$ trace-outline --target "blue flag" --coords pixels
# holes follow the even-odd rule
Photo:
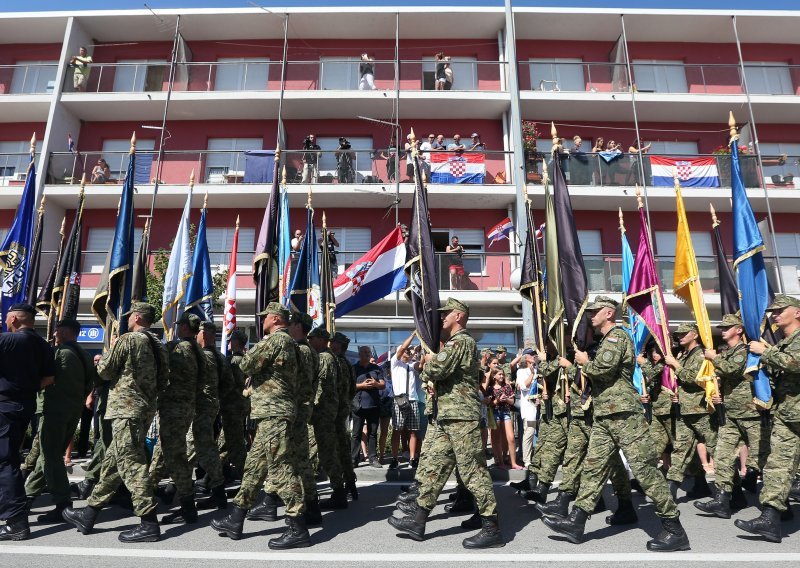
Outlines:
[[[291,283],[293,279],[292,272],[294,258],[291,244],[292,236],[290,221],[288,194],[288,188],[285,186],[280,189],[280,210],[279,214],[277,246],[278,250],[278,269],[280,288],[281,304],[288,305],[290,299]]]
[[[734,251],[733,256],[739,292],[740,311],[746,335],[751,340],[757,340],[761,337],[766,311],[771,295],[763,255],[765,247],[763,239],[747,196],[740,167],[737,141],[733,140],[731,146],[731,160],[732,210]],[[754,390],[756,402],[765,408],[770,408],[772,394],[768,374],[760,365],[760,356],[749,353],[745,372],[754,376]]]
[[[120,317],[130,309],[132,292],[132,280],[131,275],[134,262],[134,203],[135,153],[131,152],[121,196],[115,232],[109,256],[108,285],[108,294],[106,298],[106,312],[113,320],[118,321],[118,332],[120,336],[127,331],[127,319]]]
[[[213,322],[213,280],[206,234],[206,220],[207,210],[205,205],[202,210],[197,232],[195,246],[192,261],[192,274],[187,283],[186,296],[186,311],[195,314],[203,320]]]
[[[647,329],[640,317],[629,307],[628,312],[629,327],[626,330],[633,340],[635,353],[638,356],[642,349],[648,334]],[[622,286],[623,298],[628,292],[632,275],[634,263],[634,257],[624,229],[621,234],[622,246]],[[645,386],[643,378],[643,374],[638,362],[635,362],[634,372],[632,378],[634,386],[640,395],[645,394]]]
[[[313,220],[313,210],[310,206],[307,210],[307,227],[292,277],[288,296],[289,306],[300,312],[310,313],[309,306],[312,276],[316,270],[317,288],[319,284],[319,273],[317,245]]]
[[[24,302],[28,285],[30,259],[36,215],[35,201],[36,183],[34,156],[31,153],[31,160],[28,167],[26,181],[18,208],[12,225],[3,242],[0,252],[0,268],[2,272],[2,286],[0,294],[2,309],[2,330],[6,332],[6,316],[10,307],[16,303]]]

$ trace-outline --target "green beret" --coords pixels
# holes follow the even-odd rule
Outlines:
[[[438,312],[439,311],[449,312],[450,311],[458,311],[463,313],[469,316],[469,306],[465,303],[453,298],[448,298],[443,306],[439,308]]]
[[[735,314],[725,314],[722,318],[721,323],[715,327],[722,329],[739,326],[743,326],[743,322],[739,316]]]
[[[772,311],[787,308],[789,307],[800,308],[800,299],[784,294],[776,294],[774,298],[772,303],[766,308],[768,311]]]
[[[594,311],[599,310],[603,308],[610,308],[616,310],[620,303],[607,296],[599,295],[595,297],[593,302],[586,306],[586,311]]]
[[[330,340],[333,342],[337,342],[342,344],[346,348],[350,342],[350,338],[340,332],[336,332]]]
[[[208,331],[216,333],[217,329],[217,328],[214,322],[210,321],[202,321],[201,326],[204,331]]]
[[[312,329],[307,335],[308,339],[317,337],[322,338],[326,340],[330,340],[330,334],[324,326],[319,326]]]
[[[149,316],[150,320],[155,320],[155,316],[156,310],[154,306],[146,302],[133,302],[129,310],[122,314],[122,317],[126,317],[130,315],[135,312],[141,314],[145,316]]]
[[[279,317],[288,323],[290,316],[290,311],[284,306],[277,302],[270,302],[263,311],[257,313],[258,316],[270,315],[270,314],[279,316]]]
[[[195,314],[187,312],[184,312],[178,320],[177,320],[176,324],[185,324],[189,325],[190,329],[196,332],[200,330],[201,319]]]
[[[682,335],[692,331],[699,334],[699,329],[696,323],[692,322],[686,322],[680,324],[677,328],[675,334]]]
[[[505,346],[499,345],[494,349],[495,354],[496,353],[507,353],[507,350]]]

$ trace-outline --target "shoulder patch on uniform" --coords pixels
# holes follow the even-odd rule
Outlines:
[[[437,361],[439,361],[441,362],[446,360],[447,359],[447,355],[444,351],[440,351],[437,355]]]
[[[613,361],[614,357],[614,355],[611,351],[607,350],[604,350],[602,356],[602,360],[605,362],[609,362]]]

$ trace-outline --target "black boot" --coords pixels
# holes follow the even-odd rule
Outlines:
[[[84,480],[76,484],[75,483],[70,484],[70,488],[73,495],[75,497],[79,500],[86,500],[90,496],[93,489],[95,485],[95,482],[90,480]]]
[[[319,505],[321,510],[341,509],[345,509],[348,507],[347,492],[343,487],[338,489],[333,489],[333,491],[330,498],[320,500]]]
[[[164,505],[170,506],[173,502],[177,493],[177,486],[173,483],[169,483],[164,486],[156,488],[154,492],[156,497],[160,499]]]
[[[781,511],[780,519],[782,522],[786,522],[794,520],[794,514],[792,511],[790,502],[787,498],[786,504],[786,508],[782,513]]]
[[[211,521],[211,527],[222,535],[235,540],[239,540],[242,535],[244,521],[247,511],[234,505],[231,512],[226,516],[219,519],[215,519]]]
[[[672,497],[673,501],[677,501],[677,494],[679,489],[681,485],[681,483],[673,480],[668,480],[669,486],[669,490]]]
[[[26,512],[8,520],[6,525],[0,527],[0,541],[8,540],[15,541],[27,540],[30,536],[29,524]]]
[[[467,519],[461,522],[461,527],[466,530],[477,530],[482,527],[481,516],[476,512]]]
[[[743,489],[751,493],[755,494],[757,490],[757,485],[758,481],[759,471],[753,468],[747,468],[745,476],[742,478],[741,485]]]
[[[418,507],[417,500],[413,500],[409,502],[398,502],[396,508],[400,511],[407,516],[414,516]]]
[[[729,519],[731,516],[731,493],[720,489],[712,500],[704,502],[695,502],[694,505],[697,509],[724,519]]]
[[[167,524],[181,523],[190,524],[196,523],[198,519],[198,513],[193,495],[180,498],[180,510],[176,512],[165,515],[162,519],[162,523]]]
[[[533,485],[531,490],[525,492],[525,498],[530,501],[534,501],[538,503],[544,504],[547,499],[547,494],[550,488],[550,484],[542,483],[537,478],[535,485]]]
[[[613,526],[619,526],[632,524],[636,524],[638,521],[638,516],[631,500],[627,499],[618,499],[618,509],[606,517],[605,520],[606,524]]]
[[[761,536],[770,542],[781,543],[782,535],[780,524],[780,512],[771,506],[765,505],[760,516],[758,518],[748,521],[737,519],[734,524],[740,529],[752,534],[756,534]]]
[[[358,501],[358,492],[356,484],[356,479],[354,479],[345,483],[345,487],[346,491],[351,497],[353,501]]]
[[[583,537],[585,528],[585,524],[588,517],[588,513],[577,507],[573,507],[572,511],[568,517],[563,519],[543,517],[543,522],[552,530],[564,536],[571,542],[575,544],[581,544]]]
[[[601,494],[591,514],[598,514],[604,512],[608,510],[608,508],[605,502],[603,495]]]
[[[508,485],[517,491],[527,491],[531,489],[531,478],[533,475],[530,471],[526,471],[525,479],[517,482],[510,482]]]
[[[310,541],[310,537],[303,515],[294,517],[287,516],[287,529],[280,537],[268,540],[268,545],[270,549],[279,550],[308,547],[311,545]]]
[[[63,522],[63,511],[68,507],[72,506],[72,501],[67,501],[62,503],[57,504],[55,508],[37,517],[38,522],[51,524]]]
[[[211,496],[203,501],[197,504],[197,508],[202,510],[215,509],[221,510],[227,508],[227,496],[224,484],[221,484],[211,489]]]
[[[314,498],[306,499],[305,504],[305,511],[304,515],[306,526],[318,526],[322,524],[322,513],[319,504],[318,498],[315,494]]]
[[[505,546],[498,526],[497,515],[490,516],[480,516],[481,528],[480,532],[473,536],[465,539],[462,542],[463,547],[469,549],[473,549],[496,548]]]
[[[661,519],[662,525],[662,530],[656,538],[647,542],[647,549],[651,551],[669,552],[680,551],[685,551],[690,549],[690,545],[688,537],[683,528],[678,518],[671,519]]]
[[[636,478],[634,478],[630,480],[630,485],[632,490],[644,494],[644,491],[639,482]]]
[[[277,512],[278,504],[278,496],[274,493],[265,493],[264,497],[261,501],[248,511],[246,518],[250,520],[276,521],[278,518]]]
[[[730,510],[740,510],[745,508],[749,506],[743,490],[740,485],[734,485],[731,495],[730,504]]]
[[[694,484],[691,490],[686,493],[688,499],[696,499],[714,496],[707,482],[704,474],[699,474],[694,477]]]
[[[415,501],[419,494],[418,490],[414,491],[410,491],[403,493],[398,496],[397,501],[407,503]]]
[[[424,540],[426,522],[431,511],[418,507],[414,517],[407,516],[400,518],[392,516],[388,519],[389,524],[401,531],[406,533],[413,539],[417,541]]]
[[[800,477],[795,477],[790,488],[789,499],[796,501],[800,501]]]
[[[101,509],[88,506],[87,507],[75,509],[71,507],[67,507],[62,513],[63,519],[77,528],[82,534],[86,535],[91,532]]]
[[[203,494],[208,494],[210,490],[209,483],[210,485],[210,475],[204,472],[203,475],[198,475],[196,481],[194,485],[196,492]]]
[[[418,491],[419,489],[419,483],[415,481],[415,482],[412,483],[408,485],[401,485],[400,487],[401,493],[406,493],[410,491]]]
[[[474,495],[465,488],[463,490],[457,491],[456,499],[451,503],[449,503],[444,507],[445,511],[453,515],[457,514],[472,513],[475,509]]]
[[[122,542],[128,543],[145,542],[155,542],[160,540],[161,533],[157,517],[155,511],[151,511],[148,515],[141,517],[141,521],[138,526],[120,533],[118,539]]]
[[[575,496],[566,492],[558,491],[555,498],[552,502],[545,504],[536,503],[536,509],[540,511],[544,516],[556,518],[566,518],[569,514],[569,505],[570,501],[574,500]]]

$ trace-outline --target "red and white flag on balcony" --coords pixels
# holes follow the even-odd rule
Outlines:
[[[451,152],[447,153],[430,152],[431,183],[450,184],[483,184],[485,175],[485,155],[481,153],[466,153],[458,155]]]
[[[514,230],[514,226],[510,218],[506,217],[489,231],[486,236],[489,241],[489,246],[500,240],[509,238],[510,233]]]
[[[657,156],[649,156],[652,169],[653,186],[668,187],[673,187],[674,183],[673,175],[676,170],[682,187],[720,187],[719,176],[716,158],[711,157],[691,159],[683,158],[672,158]]]
[[[236,276],[237,256],[239,232],[239,219],[237,215],[237,218],[229,264],[229,269],[223,311],[223,327],[222,332],[221,351],[225,356],[228,352],[228,340],[232,332],[236,327],[236,307],[237,285]]]

